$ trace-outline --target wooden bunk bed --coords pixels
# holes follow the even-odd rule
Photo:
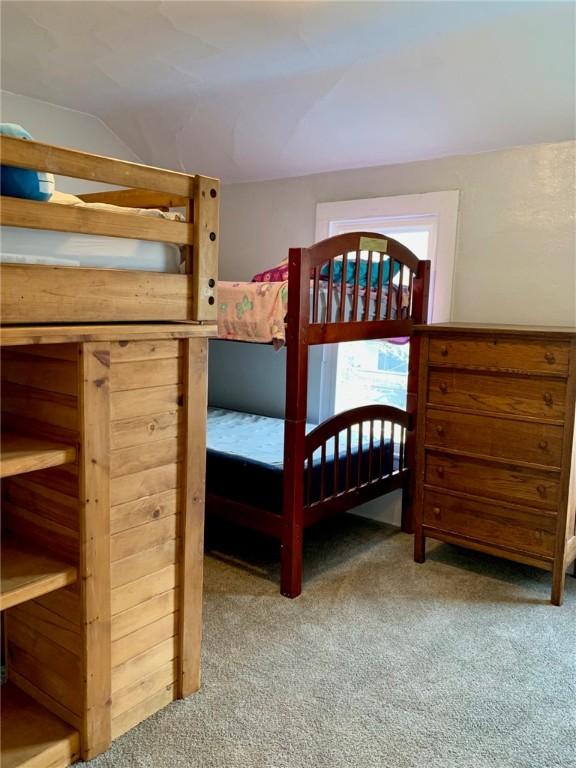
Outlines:
[[[217,180],[148,167],[29,141],[1,138],[2,163],[131,188],[82,196],[89,206],[0,198],[0,223],[26,239],[32,230],[42,230],[42,242],[53,232],[84,234],[90,243],[100,236],[112,236],[112,263],[123,242],[175,243],[183,246],[184,272],[172,274],[135,269],[77,267],[36,263],[3,263],[0,267],[2,314],[2,575],[0,590],[8,682],[2,686],[2,765],[62,768],[79,759],[89,760],[108,748],[112,740],[176,698],[184,697],[199,688],[202,621],[202,578],[208,337],[215,336],[219,190]],[[186,221],[171,221],[137,214],[128,208],[166,208],[183,207]],[[125,206],[121,210],[107,209],[101,203]]]
[[[395,489],[403,488],[403,529],[411,530],[409,503],[411,475],[413,463],[418,359],[418,345],[411,344],[406,411],[385,405],[369,405],[340,413],[311,429],[307,422],[308,350],[313,345],[373,339],[411,337],[414,324],[427,322],[429,262],[419,259],[399,242],[374,233],[358,232],[333,237],[308,248],[290,249],[286,325],[287,362],[282,457],[264,468],[265,498],[256,498],[252,492],[263,477],[255,468],[250,451],[239,450],[235,456],[223,456],[212,443],[209,417],[208,439],[207,512],[274,537],[281,542],[281,594],[293,598],[301,594],[303,530],[326,516],[352,508]],[[362,252],[368,280],[361,281]],[[247,431],[257,426],[247,419]],[[243,284],[235,284],[241,297]],[[378,279],[369,280],[373,269]],[[263,428],[274,429],[271,423]]]

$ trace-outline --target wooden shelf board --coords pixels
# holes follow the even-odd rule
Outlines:
[[[44,469],[74,462],[76,458],[76,450],[75,446],[54,442],[48,440],[29,437],[10,432],[3,432],[1,439],[2,443],[0,457],[0,477],[6,477],[41,469]]]
[[[26,601],[76,582],[77,577],[77,571],[75,567],[57,558],[51,554],[33,548],[27,545],[23,546],[11,536],[5,536],[2,540],[1,553],[0,610],[4,610]]]
[[[1,688],[2,705],[0,762],[3,768],[64,768],[79,758],[79,737],[76,731],[31,698],[12,683],[9,682]]]

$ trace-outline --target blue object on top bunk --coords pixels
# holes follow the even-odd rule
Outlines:
[[[49,201],[55,189],[54,174],[16,167],[3,165],[0,168],[0,189],[2,195],[40,201]],[[19,125],[10,123],[0,123],[0,134],[21,139],[32,140],[31,134]]]
[[[358,281],[361,288],[366,288],[369,281],[370,287],[375,290],[378,286],[379,262],[372,262],[370,270],[368,270],[368,259],[360,259],[360,264]],[[347,259],[346,280],[346,284],[355,284],[356,280],[356,259]],[[342,282],[342,272],[343,260],[338,259],[333,261],[333,282],[336,284]],[[388,282],[390,273],[390,260],[386,259],[383,263],[381,282],[384,284]],[[329,275],[329,264],[324,264],[319,274],[323,278],[328,279]],[[395,261],[394,268],[394,277],[400,272],[401,264]]]
[[[211,407],[208,411],[207,430],[207,493],[219,496],[280,514],[282,510],[284,443],[284,420],[247,413]],[[312,499],[318,499],[320,487],[320,457],[314,457],[314,466],[312,482]],[[335,462],[333,453],[328,445],[326,455],[326,486],[331,487]],[[341,446],[339,465],[340,490],[344,491],[345,475],[345,447]],[[365,449],[361,458],[361,472],[367,480],[368,474],[368,453]],[[356,446],[352,456],[350,471],[354,474],[358,472],[358,450]],[[398,456],[390,457],[385,449],[386,463],[393,462],[398,469]],[[316,426],[308,423],[306,427],[307,434]],[[364,435],[363,445],[368,448],[368,436]],[[374,439],[374,449],[378,450],[378,438]],[[385,447],[389,446],[389,439],[384,439]]]

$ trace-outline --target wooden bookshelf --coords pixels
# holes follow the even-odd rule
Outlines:
[[[13,536],[3,536],[1,551],[0,610],[6,609],[74,583],[77,578],[77,569],[68,563],[54,556],[28,544],[23,547]]]
[[[1,688],[1,704],[2,708],[0,761],[3,768],[35,768],[39,766],[48,766],[52,768],[64,768],[79,758],[79,735],[75,730],[39,704],[12,683],[8,683]]]
[[[73,462],[76,458],[76,447],[43,439],[33,438],[11,432],[3,432],[1,439],[0,466],[0,474],[1,478],[57,466]]]

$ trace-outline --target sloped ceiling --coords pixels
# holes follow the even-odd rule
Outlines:
[[[231,181],[285,177],[326,170],[379,165],[575,137],[574,48],[574,5],[569,2],[32,2],[2,2],[2,85],[4,89],[98,115],[145,161],[167,167],[201,172]]]

